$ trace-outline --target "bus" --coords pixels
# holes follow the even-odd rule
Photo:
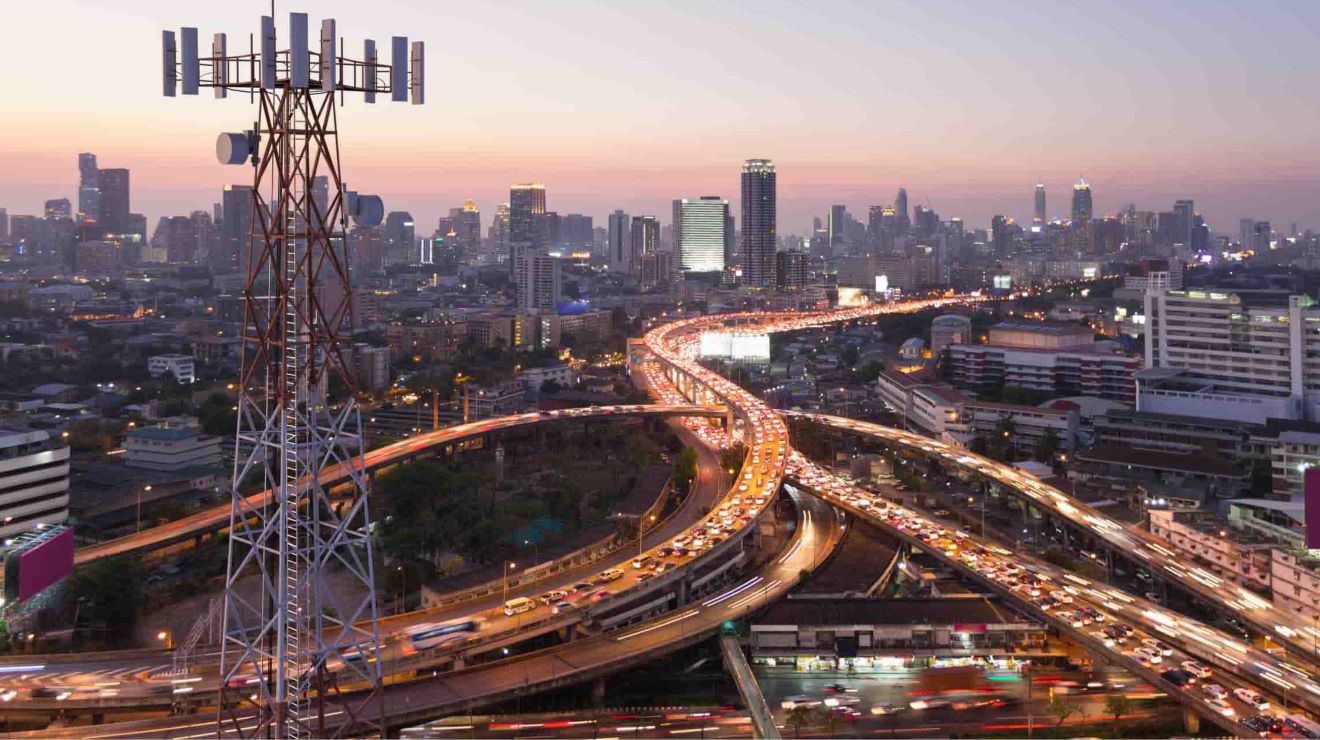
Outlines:
[[[418,625],[408,628],[405,632],[407,647],[413,652],[438,648],[466,640],[480,630],[479,621],[468,618],[463,618],[440,623],[430,623]]]

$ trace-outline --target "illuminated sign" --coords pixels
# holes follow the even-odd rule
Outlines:
[[[856,288],[840,287],[838,290],[838,308],[844,308],[863,307],[869,305],[869,300],[861,288]]]
[[[716,332],[706,332],[700,336],[699,355],[704,358],[719,358],[742,362],[768,362],[770,353],[770,343],[768,334],[747,334]]]
[[[994,275],[992,278],[992,285],[995,290],[1008,290],[1012,288],[1012,275],[1004,274],[999,275]]]
[[[878,294],[886,293],[889,289],[889,283],[887,275],[877,275],[875,278],[875,292]]]

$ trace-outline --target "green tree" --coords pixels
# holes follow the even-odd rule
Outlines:
[[[1120,727],[1121,716],[1129,713],[1133,707],[1132,702],[1124,693],[1118,692],[1109,695],[1106,699],[1104,707],[1105,714],[1112,716],[1114,727],[1113,735],[1118,736]]]
[[[786,719],[788,725],[793,729],[795,737],[800,737],[802,728],[809,725],[814,721],[815,710],[811,707],[802,705],[797,705],[788,711]]]
[[[1033,457],[1038,461],[1044,463],[1053,463],[1054,457],[1058,451],[1060,446],[1060,440],[1056,431],[1052,428],[1048,428],[1044,434],[1038,439],[1034,446],[1033,453]]]
[[[1050,703],[1050,707],[1056,718],[1056,730],[1061,728],[1063,723],[1070,717],[1080,713],[1082,708],[1078,705],[1068,701],[1065,694],[1056,693],[1051,696]]]
[[[234,410],[235,402],[222,393],[211,393],[197,409],[197,415],[202,429],[208,434],[216,436],[226,436],[233,435],[236,427],[236,414]]]
[[[685,489],[689,488],[697,473],[697,457],[695,451],[690,447],[684,449],[674,461],[673,474],[677,485]]]
[[[143,601],[141,560],[135,558],[121,556],[93,561],[76,569],[67,581],[67,597],[77,608],[80,622],[90,625],[100,634],[104,643],[116,647],[130,644],[134,635],[138,611]]]

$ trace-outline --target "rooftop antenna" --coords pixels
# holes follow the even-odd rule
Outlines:
[[[261,18],[257,44],[245,54],[232,54],[223,33],[215,34],[207,57],[199,53],[197,28],[163,32],[163,95],[196,95],[205,87],[222,99],[231,91],[248,91],[258,104],[258,118],[250,131],[220,134],[215,151],[222,164],[252,164],[249,247],[239,267],[247,275],[224,616],[217,732],[245,737],[332,737],[347,733],[383,736],[380,645],[362,431],[351,352],[352,292],[347,251],[348,218],[361,227],[378,227],[384,215],[380,197],[347,191],[342,178],[337,137],[336,93],[359,93],[371,104],[378,93],[422,104],[424,43],[394,36],[389,64],[377,61],[374,41],[366,40],[361,61],[339,53],[335,20],[321,21],[318,47],[309,47],[307,13],[290,13],[286,48],[278,49],[273,14]],[[336,465],[349,473],[332,499],[321,474]],[[352,588],[330,588],[326,577],[331,566],[357,581]],[[259,504],[248,500],[247,495],[265,488],[271,494]],[[236,588],[240,580],[256,577],[260,589]]]

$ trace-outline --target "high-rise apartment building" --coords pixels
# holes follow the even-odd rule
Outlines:
[[[776,254],[776,287],[781,290],[796,291],[804,289],[808,281],[808,258],[806,253],[798,251],[783,251]]]
[[[1192,243],[1192,231],[1195,213],[1193,201],[1189,199],[1181,199],[1174,202],[1173,210],[1174,217],[1173,224],[1174,244],[1179,244],[1186,248],[1190,247]]]
[[[764,288],[773,286],[775,279],[775,259],[777,235],[776,222],[776,175],[773,163],[766,159],[748,159],[743,166],[741,180],[741,196],[742,224],[740,257],[743,269],[742,282],[750,287]]]
[[[1093,207],[1091,187],[1080,176],[1078,181],[1073,188],[1071,219],[1074,225],[1083,225],[1089,223],[1093,215]]]
[[[91,153],[80,153],[78,156],[79,174],[78,207],[79,220],[86,222],[95,222],[99,219],[100,207],[100,187],[99,183],[100,173],[97,164],[96,155]]]
[[[229,273],[246,270],[249,252],[249,241],[253,223],[252,217],[253,201],[252,187],[247,185],[226,185],[222,193],[222,218],[216,248],[210,253],[208,261],[212,270],[217,273]]]
[[[847,253],[847,225],[848,215],[845,205],[831,205],[827,224],[828,232],[828,240],[830,252],[834,256],[841,256]]]
[[[496,260],[503,259],[508,260],[511,253],[510,238],[510,205],[506,203],[497,204],[496,212],[490,228],[490,240],[495,250]]]
[[[628,272],[632,275],[639,275],[640,265],[643,258],[656,254],[659,250],[659,244],[660,226],[657,217],[649,215],[633,216],[630,225],[631,262]]]
[[[1255,220],[1251,218],[1241,218],[1239,224],[1239,244],[1242,249],[1250,249],[1254,246]]]
[[[1262,298],[1256,306],[1251,295],[1213,290],[1153,290],[1146,293],[1145,369],[1137,377],[1137,410],[1263,423],[1269,418],[1320,420],[1320,359],[1320,334],[1307,329],[1320,323],[1320,310],[1308,296],[1288,296],[1286,307]]]
[[[131,231],[130,214],[130,177],[128,169],[118,168],[99,170],[99,215],[98,222],[104,235],[117,235],[126,234]]]
[[[1037,183],[1035,187],[1034,205],[1033,226],[1038,227],[1042,227],[1047,220],[1046,201],[1046,191],[1043,183]]]
[[[72,205],[68,198],[61,198],[46,200],[44,204],[44,217],[49,220],[68,219],[72,219]]]
[[[0,242],[6,242],[9,238],[9,217],[6,208],[0,208]]]
[[[413,218],[409,212],[395,211],[387,214],[383,227],[385,257],[388,264],[414,264],[419,261],[416,249],[415,222]]]
[[[545,185],[538,183],[520,183],[512,186],[510,192],[510,243],[514,249],[523,248],[537,249],[543,246],[543,226],[540,219],[546,212],[546,200]]]
[[[461,208],[450,209],[449,217],[452,221],[451,227],[456,237],[457,247],[470,256],[476,254],[480,247],[481,235],[480,212],[474,202],[470,200],[465,200]]]
[[[592,217],[588,215],[571,213],[563,215],[560,219],[559,240],[561,246],[567,249],[575,251],[589,251],[592,245],[594,225]]]
[[[518,258],[516,277],[517,299],[518,308],[525,311],[539,310],[554,313],[558,306],[559,299],[562,293],[562,283],[561,260],[546,253],[528,249],[519,250],[515,248]]]
[[[608,224],[608,254],[609,268],[611,272],[627,274],[633,266],[631,239],[631,220],[629,215],[620,209],[609,215]]]
[[[675,234],[680,271],[696,273],[721,271],[725,268],[726,222],[729,216],[728,201],[717,196],[703,196],[697,199],[683,199],[676,201]]]

